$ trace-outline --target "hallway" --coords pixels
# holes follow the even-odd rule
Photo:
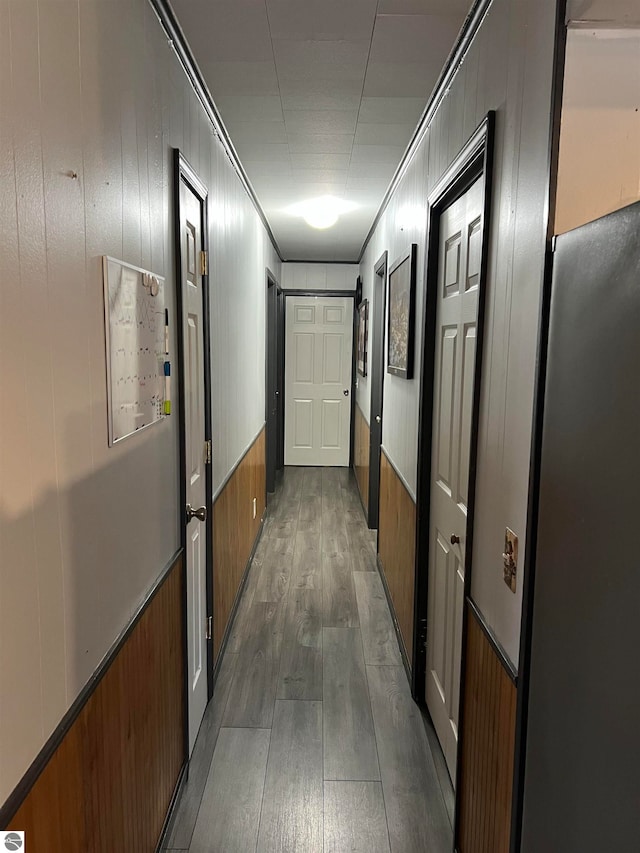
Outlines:
[[[354,478],[349,469],[286,468],[270,501],[264,531],[252,563],[221,666],[213,700],[208,707],[191,760],[189,776],[169,830],[165,850],[198,853],[264,851],[341,853],[345,851],[443,853],[452,849],[452,793],[441,754],[431,748],[432,738],[410,693],[383,587],[376,568],[375,532],[367,529]]]

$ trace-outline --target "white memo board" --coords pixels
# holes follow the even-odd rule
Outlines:
[[[164,418],[164,362],[170,358],[165,355],[165,303],[164,278],[104,255],[103,262],[108,402],[109,446]]]

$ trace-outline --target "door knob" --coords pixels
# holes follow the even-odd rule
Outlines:
[[[460,537],[455,534],[451,534],[450,541],[452,545],[459,544],[460,544]]]
[[[378,424],[382,423],[381,422],[381,416],[377,415],[375,419]]]
[[[346,397],[350,396],[349,395],[349,391],[348,389],[344,389],[343,391],[343,395]]]
[[[203,522],[207,519],[207,508],[203,506],[197,509],[192,508],[190,504],[187,504],[186,509],[186,519],[188,524],[192,518],[196,517],[198,519]]]

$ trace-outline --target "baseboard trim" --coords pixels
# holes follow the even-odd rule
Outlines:
[[[366,506],[365,508],[364,500],[361,493],[359,484],[355,469],[355,463],[351,468],[355,479],[357,492],[361,505],[367,525],[368,525],[368,512]]]
[[[385,593],[400,650],[403,663],[409,682],[411,685],[412,671],[404,640],[401,633],[393,602],[387,582],[385,574],[384,567],[379,554],[376,554],[376,562],[378,571]]]
[[[182,789],[188,777],[188,767],[189,763],[186,759],[182,766],[165,818],[161,832],[155,849],[155,853],[161,853],[165,843],[171,823],[172,818],[181,794]]]
[[[183,555],[183,549],[179,548],[166,565],[138,607],[134,615],[114,642],[76,699],[67,711],[30,766],[0,809],[0,828],[6,827],[24,802],[31,790],[100,683],[129,637],[160,589]]]

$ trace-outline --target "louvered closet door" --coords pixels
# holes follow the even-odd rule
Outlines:
[[[285,401],[285,465],[348,466],[350,446],[353,322],[353,300],[349,298],[313,296],[288,296],[286,302]]]

